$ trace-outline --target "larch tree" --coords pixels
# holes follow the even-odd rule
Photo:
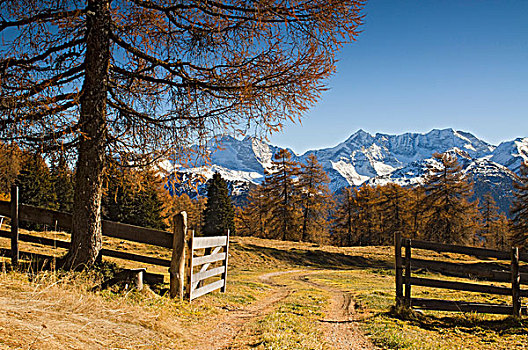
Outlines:
[[[122,0],[8,0],[0,2],[0,31],[2,38],[0,58],[0,138],[7,142],[15,142],[23,148],[36,146],[44,151],[67,148],[76,154],[75,185],[71,244],[63,264],[65,268],[83,268],[93,264],[101,248],[101,197],[107,155],[112,152],[138,155],[133,164],[140,166],[146,153],[152,161],[171,155],[179,162],[184,161],[190,146],[218,133],[229,132],[242,135],[256,127],[264,132],[280,129],[285,119],[295,120],[319,99],[326,80],[335,70],[335,52],[345,43],[353,41],[359,32],[365,0],[262,1]]]
[[[285,149],[281,149],[274,155],[271,167],[263,183],[263,189],[266,195],[265,209],[269,214],[269,218],[268,223],[270,232],[274,233],[273,238],[285,240],[301,240],[300,234],[301,216],[299,201],[299,188],[297,179],[299,172],[299,164],[291,159],[291,153]]]
[[[359,240],[357,223],[359,214],[359,209],[357,204],[358,188],[345,187],[336,194],[335,204],[336,202],[336,209],[332,214],[333,218],[331,223],[334,241],[337,245],[348,246],[352,246],[358,244]]]
[[[528,237],[528,162],[524,162],[521,168],[521,175],[518,176],[516,182],[514,182],[515,192],[515,198],[511,209],[512,221],[512,242],[514,246],[520,246],[526,248]]]
[[[490,247],[495,247],[496,236],[495,238],[494,235],[496,232],[495,223],[497,223],[499,219],[498,207],[490,192],[484,194],[479,202],[480,223],[479,236],[486,241],[486,245]]]
[[[327,222],[331,197],[328,185],[330,181],[327,175],[314,154],[310,154],[305,163],[301,164],[298,181],[302,211],[301,241],[311,241],[320,243],[326,240],[327,232]]]
[[[448,153],[434,155],[436,163],[430,166],[424,182],[425,196],[423,203],[425,214],[424,230],[423,235],[425,239],[443,243],[465,244],[472,243],[478,228],[476,203],[470,201],[473,191],[473,184],[463,174],[455,156]]]
[[[408,237],[409,235],[409,218],[411,210],[410,199],[410,191],[396,184],[391,183],[384,186],[378,187],[379,197],[379,203],[378,201],[379,210],[382,214],[383,219],[381,223],[381,228],[382,244],[390,244],[392,243],[395,232],[399,232]]]
[[[265,190],[260,184],[251,188],[248,193],[247,203],[237,214],[236,218],[238,234],[248,236],[255,236],[263,238],[268,238],[269,231],[267,227],[267,223],[269,219],[269,214],[265,208],[266,199],[267,199]]]

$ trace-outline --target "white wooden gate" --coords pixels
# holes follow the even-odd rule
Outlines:
[[[203,237],[194,237],[194,230],[190,236],[189,247],[187,295],[190,301],[194,299],[218,289],[222,292],[226,292],[226,282],[228,261],[229,241],[229,230],[225,236]],[[204,285],[199,284],[201,281],[216,276],[220,276],[219,279]],[[206,255],[197,255],[199,250],[211,251]],[[217,262],[222,262],[219,267]]]

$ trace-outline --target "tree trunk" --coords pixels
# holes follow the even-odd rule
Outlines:
[[[79,120],[81,133],[79,140],[77,165],[76,167],[72,230],[72,243],[64,261],[64,267],[68,269],[81,269],[93,265],[102,247],[101,214],[102,185],[105,168],[105,148],[107,140],[106,110],[110,53],[110,41],[109,37],[110,23],[109,0],[89,0],[87,10],[87,29],[85,67],[86,71],[80,101],[80,116]]]

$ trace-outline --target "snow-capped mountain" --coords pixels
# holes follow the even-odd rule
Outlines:
[[[434,153],[455,152],[465,172],[475,180],[475,192],[482,193],[491,191],[498,200],[500,206],[506,211],[512,198],[512,182],[523,161],[528,161],[528,138],[521,138],[495,146],[479,139],[470,133],[451,129],[436,129],[424,134],[412,133],[393,135],[377,133],[373,135],[362,130],[357,131],[346,140],[334,147],[308,151],[302,155],[297,155],[290,151],[295,160],[302,162],[312,153],[316,156],[331,180],[330,188],[335,191],[345,186],[359,186],[363,184],[379,185],[392,182],[407,186],[420,184],[427,169],[427,165],[434,161],[432,157]],[[202,175],[208,179],[214,172],[218,172],[231,183],[236,194],[246,191],[249,183],[260,183],[264,177],[264,172],[270,168],[272,157],[281,149],[257,139],[248,137],[242,140],[226,136],[212,141],[208,145],[210,164],[199,163],[193,168],[178,169],[179,172],[191,175]]]

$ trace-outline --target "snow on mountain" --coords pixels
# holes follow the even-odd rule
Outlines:
[[[512,141],[502,142],[494,151],[490,160],[497,163],[505,166],[514,172],[519,173],[522,162],[528,162],[528,138],[518,138]]]
[[[519,173],[519,168],[522,161],[528,161],[528,137],[501,143],[498,147],[491,145],[469,133],[450,129],[435,129],[427,133],[408,133],[393,135],[377,133],[373,135],[362,130],[357,131],[346,140],[333,147],[308,151],[300,156],[291,152],[294,160],[302,162],[312,153],[316,156],[331,180],[330,187],[334,192],[345,186],[358,186],[363,184],[380,185],[391,182],[406,186],[410,186],[422,183],[428,165],[434,165],[433,153],[450,152],[457,156],[465,172],[475,179],[475,192],[491,191],[501,201],[500,206],[506,210],[511,200],[514,173]],[[192,168],[181,168],[177,171],[194,176],[201,175],[206,178],[212,177],[213,173],[218,172],[232,184],[233,190],[240,194],[247,189],[249,184],[259,184],[264,178],[264,172],[270,168],[273,156],[281,149],[263,141],[250,137],[240,140],[227,136],[210,141],[207,149],[210,159],[210,164],[200,163]]]

